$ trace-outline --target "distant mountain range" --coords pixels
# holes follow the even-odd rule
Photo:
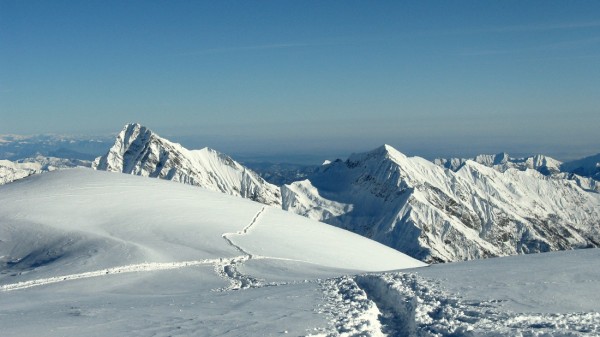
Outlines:
[[[35,174],[52,171],[60,169],[79,167],[90,167],[92,163],[90,161],[49,157],[37,156],[36,157],[23,159],[14,162],[7,160],[0,160],[0,185],[2,185]]]
[[[281,186],[269,183],[251,169],[212,149],[190,150],[160,137],[147,128],[138,124],[129,124],[124,127],[107,153],[94,161],[92,167],[96,169],[171,180],[250,199],[340,227],[373,239],[425,262],[444,262],[529,253],[600,246],[600,190],[598,181],[600,154],[566,163],[541,155],[525,158],[511,158],[508,154],[484,155],[469,159],[437,159],[433,162],[417,157],[408,157],[388,145],[360,154],[355,154],[346,160],[338,160],[314,167],[260,166],[263,175],[279,182]]]
[[[108,137],[104,136],[95,138],[57,135],[35,135],[31,136],[11,135],[0,135],[0,159],[13,161],[28,158],[34,158],[39,156],[63,158],[75,160],[83,160],[90,161],[96,158],[99,154],[104,152],[114,139],[114,136]]]
[[[468,161],[473,161],[501,172],[504,172],[509,169],[514,169],[522,171],[529,169],[535,170],[546,176],[552,177],[556,179],[566,179],[571,180],[578,184],[581,188],[591,191],[600,192],[600,153],[595,155],[568,162],[563,162],[547,156],[539,155],[521,158],[515,158],[511,157],[506,153],[500,153],[495,155],[479,155],[473,158],[437,158],[433,162],[438,165],[456,172]]]

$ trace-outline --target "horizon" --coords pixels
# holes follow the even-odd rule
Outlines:
[[[523,158],[538,155],[544,155],[565,162],[579,159],[600,154],[600,151],[584,152],[578,149],[579,155],[571,153],[561,156],[546,152],[524,152],[503,150],[482,152],[464,150],[452,152],[452,150],[444,152],[444,148],[432,148],[427,152],[419,152],[413,149],[407,149],[390,143],[372,144],[368,146],[361,146],[354,148],[328,148],[324,147],[318,150],[308,151],[291,151],[285,152],[271,151],[267,148],[257,145],[256,150],[236,151],[236,143],[238,139],[221,138],[210,141],[201,136],[185,136],[167,135],[157,132],[151,127],[142,123],[137,123],[149,129],[160,137],[179,144],[190,150],[196,150],[206,147],[211,148],[227,155],[242,163],[262,163],[309,165],[319,165],[326,160],[346,159],[353,154],[368,152],[385,145],[389,145],[406,155],[412,157],[421,157],[431,161],[440,158],[473,158],[478,155],[495,155],[506,152],[511,158]],[[106,150],[102,146],[102,151],[94,154],[98,157],[108,150],[121,130],[108,133],[88,135],[82,134],[54,133],[26,134],[0,134],[0,139],[10,139],[5,142],[0,142],[0,148],[12,142],[25,141],[35,149],[45,150],[38,146],[45,145],[48,139],[58,139],[94,142],[106,145]],[[65,150],[67,148],[50,146],[44,152]],[[0,160],[9,159],[0,152]],[[14,160],[27,158],[27,156],[12,159]],[[98,147],[90,149],[97,151]]]
[[[0,134],[78,134],[86,136],[115,134],[124,123],[139,121],[160,135],[190,148],[207,146],[236,157],[252,155],[270,157],[296,153],[300,156],[343,156],[389,144],[403,153],[425,157],[466,157],[503,152],[516,156],[543,154],[566,161],[600,152],[597,127],[600,123],[600,22],[597,17],[600,3],[548,1],[484,3],[473,1],[423,3],[419,2],[275,2],[236,1],[219,3],[140,1],[56,1],[0,1]]]

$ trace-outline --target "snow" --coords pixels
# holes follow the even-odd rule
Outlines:
[[[456,172],[441,167],[419,157],[408,157],[388,144],[369,152],[354,154],[345,161],[336,161],[319,169],[305,180],[282,186],[283,208],[301,215],[347,229],[373,239],[423,261],[433,263],[598,246],[600,242],[600,194],[592,192],[596,185],[586,182],[547,176],[533,169],[508,168],[502,171],[470,160],[465,161]],[[549,159],[539,157],[531,158],[532,163],[550,163]]]
[[[325,291],[328,296],[328,302],[322,305],[322,310],[330,315],[340,331],[351,331],[349,335],[386,336],[597,336],[600,332],[600,298],[599,263],[590,261],[600,261],[600,249],[584,250],[492,259],[435,265],[417,270],[348,276],[331,279],[325,282]],[[377,319],[372,319],[375,311]]]
[[[250,201],[167,181],[82,169],[74,169],[33,176],[4,186],[0,189],[0,327],[1,335],[28,335],[32,334],[61,335],[75,332],[87,335],[104,335],[108,333],[141,335],[156,334],[161,335],[182,334],[215,335],[272,334],[286,330],[295,335],[306,334],[305,328],[327,328],[327,321],[315,311],[322,296],[320,285],[314,278],[336,276],[348,272],[385,270],[420,266],[424,264],[391,249],[354,234]],[[264,271],[264,276],[277,275],[282,268],[293,268],[296,272],[295,280],[268,280],[260,273],[249,275],[246,271]],[[223,326],[223,320],[231,320],[235,326]],[[240,271],[246,262],[253,262],[249,269]]]
[[[522,171],[529,169],[536,170],[545,175],[555,174],[561,172],[561,166],[563,163],[553,158],[539,154],[537,155],[521,158],[515,158],[511,157],[506,153],[500,153],[495,155],[490,155],[484,154],[478,155],[473,158],[438,158],[433,161],[435,164],[453,171],[457,171],[469,160],[473,161],[485,166],[490,167],[498,171],[503,172],[509,169],[516,169]]]
[[[454,263],[418,268],[424,264],[398,252],[355,234],[247,200],[167,181],[82,169],[74,169],[33,176],[0,187],[0,336],[126,335],[131,336],[480,336],[597,336],[600,332],[600,250],[594,249]]]
[[[188,150],[179,144],[163,139],[147,128],[138,124],[127,124],[119,134],[113,145],[105,155],[96,159],[92,166],[96,169],[165,179],[202,187],[211,190],[251,199],[269,205],[281,205],[281,198],[279,188],[266,182],[259,175],[243,166],[227,156],[209,148],[205,148],[198,150]]]
[[[309,218],[322,221],[340,216],[351,211],[354,207],[350,204],[346,204],[326,199],[321,196],[318,189],[312,185],[311,181],[307,179],[288,185],[281,186],[281,191],[283,203],[282,208],[288,210],[293,209],[295,213],[302,215]]]
[[[0,160],[0,185],[6,184],[19,179],[41,172],[41,165],[31,163],[27,163],[21,164],[6,160]]]
[[[75,160],[51,157],[35,156],[37,157],[22,159],[14,162],[7,160],[0,160],[0,185],[2,185],[35,174],[62,169],[77,167],[87,167],[91,166],[91,163],[83,160]]]
[[[445,264],[416,271],[417,275],[440,280],[444,287],[468,300],[499,300],[502,307],[513,311],[524,312],[563,313],[598,310],[600,302],[600,292],[592,290],[600,288],[600,279],[597,274],[600,269],[600,248],[559,252],[553,252],[541,254],[531,254],[520,257],[506,257]]]

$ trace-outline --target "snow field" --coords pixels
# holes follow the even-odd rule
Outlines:
[[[398,252],[352,233],[256,203],[171,182],[78,169],[32,177],[0,187],[0,336],[124,335],[133,336],[312,336],[407,336],[411,337],[516,336],[598,336],[600,332],[600,250],[594,249],[456,263],[409,269],[423,264]]]
[[[412,273],[397,272],[342,277],[324,281],[322,285],[327,300],[320,310],[330,316],[336,329],[335,336],[406,336],[410,337],[475,336],[598,336],[600,332],[600,315],[597,311],[572,313],[520,313],[502,309],[498,301],[466,301],[458,295],[449,293],[441,286],[439,281],[424,278]]]
[[[326,319],[315,311],[322,299],[320,288],[314,277],[338,276],[349,270],[367,271],[419,266],[423,264],[391,249],[354,234],[246,200],[170,182],[82,169],[76,169],[35,176],[0,187],[0,335],[21,336],[37,335],[56,336],[79,334],[102,336],[108,334],[140,336],[155,335],[159,336],[188,335],[208,336],[277,335],[281,334],[306,335],[316,331],[329,331]],[[296,269],[294,278],[281,272]]]

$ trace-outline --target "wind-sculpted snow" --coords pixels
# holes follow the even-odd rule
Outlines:
[[[160,137],[145,127],[138,124],[127,124],[117,137],[114,144],[104,156],[97,158],[93,164],[94,169],[165,179],[202,187],[211,190],[246,198],[269,205],[281,205],[281,199],[279,187],[268,183],[257,174],[238,163],[229,157],[214,150],[207,148],[191,151]]]
[[[424,159],[416,157],[409,158],[387,145],[367,153],[354,155],[345,161],[339,160],[324,166],[305,181],[297,182],[283,187],[283,208],[314,219],[347,229],[373,239],[426,262],[442,262],[597,246],[600,245],[600,195],[581,188],[573,181],[545,176],[534,170],[522,171],[510,168],[503,172],[468,160],[456,172],[446,170]]]

